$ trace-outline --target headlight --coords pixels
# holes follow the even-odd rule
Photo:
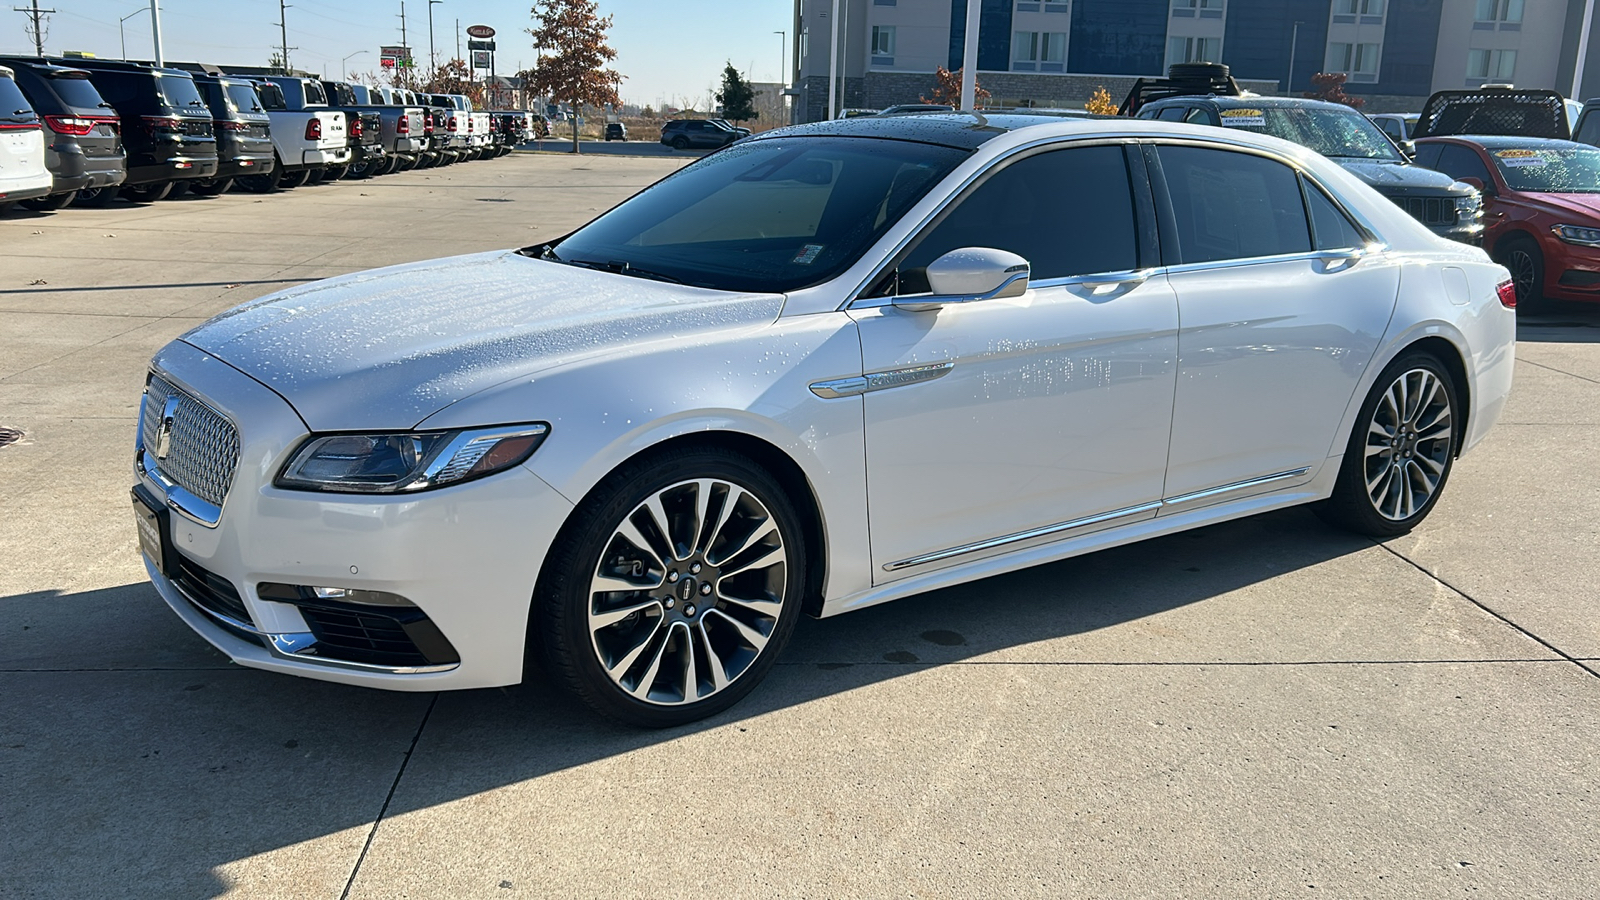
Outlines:
[[[1552,227],[1552,232],[1562,241],[1572,244],[1590,247],[1600,247],[1600,229],[1573,225],[1557,225]]]
[[[1483,215],[1483,209],[1480,194],[1475,190],[1468,194],[1457,196],[1455,200],[1455,206],[1459,220],[1469,220],[1481,219]]]
[[[530,424],[445,432],[314,435],[303,443],[273,483],[280,488],[359,493],[406,493],[459,483],[522,464],[550,433],[547,424]]]

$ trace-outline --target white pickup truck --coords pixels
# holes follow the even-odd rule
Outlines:
[[[455,111],[454,118],[457,124],[453,134],[451,145],[468,151],[467,159],[478,159],[485,155],[493,140],[492,120],[488,113],[474,111],[471,100],[467,96],[458,94],[441,95]]]
[[[325,91],[315,79],[290,77],[270,77],[254,81],[262,107],[271,120],[271,131],[278,169],[269,175],[241,178],[239,183],[247,189],[259,192],[296,187],[328,175],[339,176],[341,170],[351,162],[352,154],[347,137],[347,113],[330,109]]]

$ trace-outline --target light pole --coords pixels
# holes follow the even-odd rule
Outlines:
[[[127,56],[126,50],[125,33],[124,23],[129,19],[139,15],[143,14],[146,10],[140,9],[123,17],[119,21],[119,36],[121,39],[122,59],[126,60]]]
[[[164,67],[164,58],[161,35],[158,0],[150,0],[150,11],[151,15],[155,58],[154,63],[156,67]]]
[[[1298,29],[1304,23],[1300,21],[1295,21],[1292,26],[1291,45],[1289,57],[1289,69],[1284,92],[1286,96],[1292,96],[1295,60],[1298,41]]]
[[[443,0],[428,0],[429,42],[430,40],[430,67],[436,71],[438,67],[435,48],[434,35],[434,28],[432,7],[443,3]]]
[[[356,55],[358,55],[369,52],[365,50],[358,50],[351,54],[344,57],[341,62],[341,80],[347,81],[347,71],[346,64],[348,60]]]

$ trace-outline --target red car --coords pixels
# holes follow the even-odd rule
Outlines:
[[[1418,139],[1416,162],[1479,188],[1484,197],[1484,249],[1510,270],[1515,285],[1519,310],[1537,309],[1544,299],[1600,301],[1600,149],[1571,141],[1520,137],[1475,135]]]

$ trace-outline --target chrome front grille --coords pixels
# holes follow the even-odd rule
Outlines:
[[[239,442],[236,429],[226,418],[197,399],[183,392],[159,376],[152,374],[147,384],[141,427],[142,445],[147,456],[147,465],[153,465],[164,478],[214,506],[221,507],[231,487],[239,455]],[[160,455],[164,412],[174,398],[176,402],[164,457]]]

